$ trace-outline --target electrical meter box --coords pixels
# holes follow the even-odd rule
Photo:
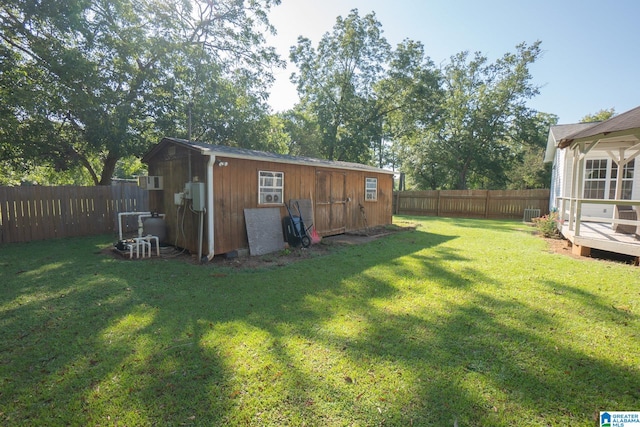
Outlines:
[[[190,192],[192,203],[192,207],[194,211],[201,212],[205,210],[206,198],[205,183],[201,182],[192,182],[187,184],[190,188]]]

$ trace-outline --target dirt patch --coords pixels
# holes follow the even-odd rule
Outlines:
[[[578,255],[573,254],[570,243],[568,240],[559,237],[557,238],[547,238],[540,236],[542,238],[546,241],[550,252],[568,256],[576,259],[585,258]]]
[[[215,267],[230,267],[236,269],[258,269],[285,266],[306,259],[326,255],[345,245],[354,245],[366,243],[387,235],[404,231],[415,230],[416,226],[401,226],[391,225],[386,226],[373,227],[366,230],[325,237],[318,244],[314,244],[307,248],[287,248],[283,250],[259,256],[249,256],[247,251],[239,251],[239,253],[216,255],[207,265]],[[183,251],[179,251],[172,247],[161,248],[161,259],[174,259],[193,264],[198,264],[196,255]],[[112,247],[107,247],[101,253],[120,259],[129,261],[129,252],[119,251]]]
[[[402,231],[415,230],[415,226],[404,227],[394,226],[381,226],[379,227],[373,227],[366,230],[325,237],[318,244],[314,244],[307,248],[285,248],[284,250],[259,256],[252,256],[244,255],[231,258],[225,255],[217,256],[208,264],[215,266],[220,266],[231,267],[239,269],[255,269],[285,266],[306,259],[326,255],[345,245],[354,245],[366,243],[381,237]]]
[[[550,252],[559,254],[576,259],[595,261],[608,261],[634,265],[638,266],[638,258],[633,256],[615,253],[596,249],[592,249],[590,256],[582,256],[574,254],[572,251],[571,243],[567,240],[561,237],[555,238],[546,238],[541,235],[539,236],[547,242]]]

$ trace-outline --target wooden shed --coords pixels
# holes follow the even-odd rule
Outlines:
[[[320,236],[329,236],[392,223],[393,172],[361,164],[282,155],[240,148],[215,145],[172,138],[164,138],[143,157],[143,162],[148,165],[149,177],[145,180],[150,190],[149,203],[151,211],[165,214],[167,229],[167,242],[211,258],[215,255],[248,248],[248,239],[245,220],[245,209],[278,208],[282,219],[288,214],[284,202],[302,199],[311,199],[314,226]]]

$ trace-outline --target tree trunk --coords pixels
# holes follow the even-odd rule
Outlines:
[[[74,156],[76,156],[82,166],[87,169],[90,175],[94,185],[99,185],[98,177],[93,167],[89,161],[86,156],[80,153],[71,146],[70,149]]]
[[[112,181],[112,177],[114,173],[117,161],[120,159],[110,153],[106,157],[101,175],[100,181],[98,185],[111,185]]]
[[[330,129],[330,133],[325,140],[325,146],[327,158],[328,160],[333,161],[335,158],[335,150],[337,143],[337,126],[332,125]]]
[[[462,166],[461,171],[460,169],[458,177],[458,181],[456,184],[456,190],[465,190],[467,189],[466,185],[467,175],[469,167],[469,162],[465,162]]]

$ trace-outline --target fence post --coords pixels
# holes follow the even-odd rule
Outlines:
[[[485,208],[484,217],[486,219],[488,218],[489,208],[490,194],[490,190],[486,190],[485,204]]]
[[[398,215],[400,214],[400,202],[399,204],[400,196],[400,191],[399,189],[396,193],[396,201],[395,214]]]

